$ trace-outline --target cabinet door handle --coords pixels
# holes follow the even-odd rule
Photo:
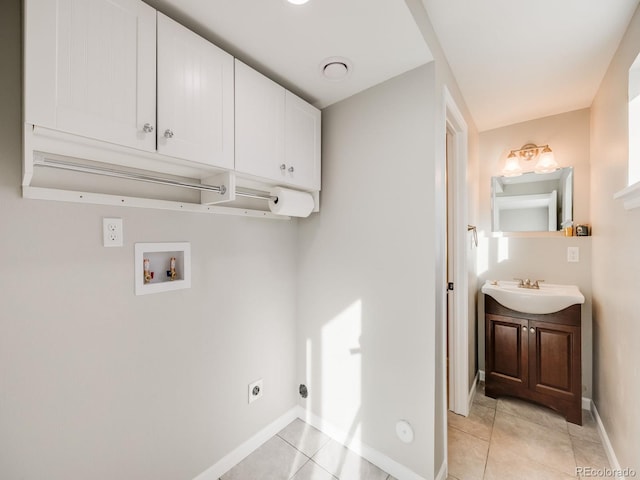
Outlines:
[[[527,326],[522,326],[522,329],[525,333],[527,330]]]
[[[535,333],[535,328],[531,327],[530,329],[530,333]]]
[[[149,123],[145,123],[143,127],[143,131],[146,133],[152,133],[154,130],[154,126]]]
[[[174,134],[172,130],[168,129],[166,129],[164,133],[164,137],[168,139],[171,138],[173,138]]]
[[[292,166],[290,166],[288,170],[291,174],[292,173],[294,172],[294,167]]]
[[[286,169],[286,165],[284,163],[280,165],[280,170],[283,171]]]

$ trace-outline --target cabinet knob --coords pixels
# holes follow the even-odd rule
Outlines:
[[[530,333],[535,333],[535,328],[531,327],[530,329]]]
[[[286,169],[286,165],[284,163],[280,165],[280,170],[283,171]]]
[[[294,167],[292,166],[290,166],[288,170],[291,174],[292,173],[294,172]]]
[[[527,330],[527,326],[522,326],[522,329],[525,333]]]
[[[173,138],[174,134],[172,130],[168,129],[166,129],[164,133],[164,137],[170,139],[168,138]]]
[[[151,133],[154,131],[154,127],[149,123],[145,123],[143,127],[143,131],[146,133]]]

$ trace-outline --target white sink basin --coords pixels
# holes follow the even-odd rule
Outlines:
[[[547,314],[557,312],[575,304],[584,304],[585,298],[575,285],[562,285],[541,283],[539,289],[518,288],[518,282],[512,281],[487,281],[482,288],[483,293],[490,296],[503,306],[519,312],[535,314]]]

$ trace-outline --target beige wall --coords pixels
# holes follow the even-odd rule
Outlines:
[[[0,21],[0,175],[0,418],[0,479],[189,479],[197,475],[296,404],[295,371],[296,224],[289,222],[26,200],[20,197],[21,161],[20,0],[4,1]],[[138,297],[133,294],[133,243],[143,241],[190,241],[192,247],[193,285],[192,289]],[[101,247],[103,216],[123,217],[125,248]],[[247,405],[247,383],[264,377],[265,395],[260,401]]]
[[[434,241],[432,233],[434,201],[432,188],[425,188],[425,180],[434,176],[431,150],[433,143],[433,63],[390,80],[323,110],[323,185],[321,213],[300,222],[299,298],[298,305],[298,377],[310,390],[309,398],[301,404],[331,424],[404,465],[425,478],[430,478],[433,472],[434,350],[434,277]],[[395,422],[401,419],[409,421],[416,430],[413,444],[402,444],[395,435]]]
[[[591,192],[592,218],[594,226],[593,247],[594,359],[594,400],[621,466],[633,468],[640,473],[640,416],[638,410],[640,395],[640,350],[638,346],[640,339],[640,276],[637,269],[640,264],[640,251],[638,240],[640,236],[640,209],[625,211],[620,201],[613,200],[613,194],[627,186],[628,141],[627,104],[628,70],[640,50],[640,11],[637,10],[602,82],[591,109],[591,155],[592,169]]]
[[[590,114],[588,108],[520,123],[480,133],[479,205],[480,209],[480,247],[478,253],[478,290],[487,279],[506,280],[517,278],[543,279],[549,283],[578,285],[586,300],[582,308],[582,362],[583,396],[590,398],[592,391],[591,241],[590,237],[563,237],[559,232],[507,234],[503,236],[491,234],[491,176],[499,175],[510,149],[516,149],[527,143],[550,144],[561,167],[572,166],[574,170],[574,219],[576,223],[591,223],[590,212]],[[479,347],[478,352],[480,368],[484,370],[484,297],[480,294],[478,307],[479,317]],[[580,263],[568,263],[566,259],[566,249],[570,246],[580,247]]]

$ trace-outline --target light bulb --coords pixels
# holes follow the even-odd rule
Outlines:
[[[513,153],[515,152],[510,152],[506,160],[505,165],[502,171],[503,176],[508,177],[513,177],[518,176],[522,174],[522,168],[519,161],[518,157]]]
[[[547,145],[542,151],[539,159],[536,164],[534,169],[535,173],[548,173],[553,172],[558,169],[558,164],[555,159],[554,155],[551,149]]]

